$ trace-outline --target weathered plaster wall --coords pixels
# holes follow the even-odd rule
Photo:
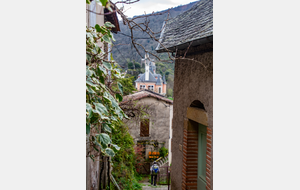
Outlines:
[[[171,172],[172,188],[177,190],[182,189],[182,162],[183,156],[180,145],[184,144],[183,143],[183,134],[184,120],[186,117],[187,109],[191,104],[194,100],[198,100],[203,103],[208,115],[208,127],[212,129],[213,127],[213,70],[212,72],[213,64],[213,60],[212,43],[204,48],[200,47],[194,48],[190,48],[189,52],[185,58],[194,59],[200,62],[189,60],[177,59],[175,63],[174,95],[173,108],[173,126],[172,149],[172,161]],[[211,168],[211,188],[212,190],[213,176],[213,163],[212,159]],[[202,62],[207,68],[206,70],[201,64]]]
[[[151,105],[151,113],[150,122],[149,137],[140,137],[140,120],[136,121],[134,120],[130,121],[127,123],[129,127],[129,132],[134,139],[135,143],[137,143],[137,141],[144,140],[156,140],[159,142],[165,142],[164,146],[165,148],[169,148],[170,120],[170,113],[171,111],[170,104],[160,100],[158,100],[152,97],[148,97],[142,99],[137,102],[141,104]],[[153,147],[151,146],[146,146],[147,152],[152,151],[153,151]]]

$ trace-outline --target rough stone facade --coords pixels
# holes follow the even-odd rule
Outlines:
[[[147,141],[156,140],[160,143],[165,143],[163,144],[159,144],[158,148],[155,149],[152,145],[146,145],[146,158],[148,158],[149,154],[148,156],[149,151],[157,151],[163,146],[168,149],[169,148],[170,130],[171,113],[173,104],[153,97],[144,97],[138,101],[138,104],[150,105],[150,114],[149,121],[150,119],[149,130],[149,137],[140,137],[140,120],[138,120],[132,119],[132,121],[128,121],[127,124],[129,128],[129,132],[133,138],[136,145],[138,141]]]
[[[173,119],[172,156],[171,176],[172,184],[172,189],[189,189],[183,186],[184,175],[177,175],[182,173],[183,169],[183,159],[184,159],[182,146],[184,142],[184,121],[187,120],[187,110],[194,100],[198,100],[203,104],[206,112],[208,121],[207,138],[207,163],[206,167],[207,171],[206,178],[207,184],[206,189],[213,189],[213,134],[213,68],[213,53],[212,49],[213,47],[212,42],[201,46],[191,47],[186,55],[186,59],[177,59],[175,63],[174,95]],[[178,51],[177,57],[183,56],[186,50]]]

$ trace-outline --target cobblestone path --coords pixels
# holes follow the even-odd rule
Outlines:
[[[150,185],[150,183],[142,183],[146,185],[146,186],[143,186],[143,190],[168,190],[168,186],[166,185],[158,185],[155,187],[147,186]]]

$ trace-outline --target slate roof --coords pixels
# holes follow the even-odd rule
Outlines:
[[[165,103],[173,104],[173,101],[159,94],[149,90],[144,89],[146,90],[144,90],[140,91],[133,94],[129,95],[123,97],[123,101],[119,104],[121,105],[126,103],[130,101],[131,100],[139,100],[143,98],[150,97],[157,98],[155,99],[161,100],[167,102]]]
[[[156,85],[162,85],[160,78],[159,76],[156,83]]]
[[[161,76],[160,74],[152,74],[150,71],[149,74],[149,80],[146,81],[145,78],[145,73],[137,75],[140,76],[137,80],[134,81],[136,82],[152,82],[156,83],[159,79],[160,80]],[[154,78],[157,77],[158,79]]]
[[[159,43],[156,49],[158,53],[167,51],[163,47],[164,46],[171,51],[175,51],[177,46],[178,49],[184,49],[188,47],[189,43],[193,41],[192,46],[201,44],[209,42],[212,42],[213,38],[213,0],[201,0],[188,10],[179,15],[172,19],[166,22],[160,37],[160,42],[164,45],[162,46]]]
[[[154,72],[155,69],[156,71],[156,66],[152,63],[154,62],[150,62],[149,69],[153,74]]]
[[[149,73],[149,80],[146,81],[145,78],[145,73],[141,74],[139,74],[140,77],[136,80],[134,81],[137,82],[156,82],[157,80],[154,75],[150,72]]]

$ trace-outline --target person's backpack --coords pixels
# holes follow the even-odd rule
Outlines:
[[[159,167],[156,165],[154,165],[153,168],[154,173],[157,174],[158,173]]]

